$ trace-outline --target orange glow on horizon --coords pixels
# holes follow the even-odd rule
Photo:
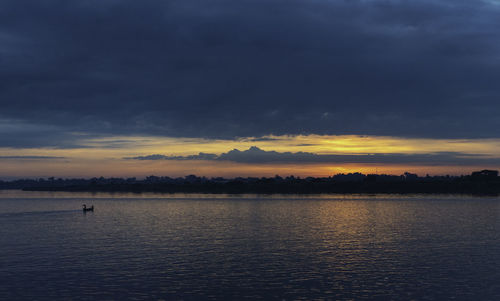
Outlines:
[[[500,139],[455,140],[449,139],[411,139],[391,137],[367,136],[338,136],[300,135],[298,136],[267,136],[266,139],[245,138],[233,140],[215,140],[192,138],[136,137],[112,137],[82,140],[80,144],[85,147],[69,149],[43,148],[39,149],[24,149],[0,148],[0,156],[50,156],[63,158],[41,159],[4,158],[0,159],[1,177],[92,177],[96,176],[141,177],[152,175],[177,177],[192,174],[209,177],[216,176],[232,177],[241,176],[273,176],[277,174],[284,176],[292,175],[304,177],[309,176],[329,176],[340,173],[360,172],[365,173],[394,174],[398,175],[407,171],[423,175],[450,174],[454,175],[467,174],[474,170],[489,168],[498,168],[498,166],[438,166],[430,164],[372,164],[350,163],[330,164],[295,163],[291,164],[284,163],[248,164],[220,161],[184,160],[180,161],[170,160],[128,160],[123,158],[156,154],[182,156],[199,154],[200,152],[218,154],[225,153],[233,149],[246,150],[254,145],[266,151],[289,152],[308,152],[318,154],[354,155],[371,154],[423,154],[443,152],[458,152],[466,154],[477,154],[489,157],[496,157],[500,152]]]

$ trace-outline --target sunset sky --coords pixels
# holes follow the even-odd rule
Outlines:
[[[272,176],[276,175],[323,176],[351,172],[400,174],[407,171],[420,174],[467,174],[480,168],[500,169],[500,1],[488,0],[449,1],[313,0],[173,0],[166,1],[104,0],[67,1],[3,0],[0,4],[0,179],[47,177],[76,177],[113,176],[126,177],[199,175],[204,176]]]

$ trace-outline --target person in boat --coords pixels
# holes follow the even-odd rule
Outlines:
[[[94,210],[94,206],[92,205],[91,207],[87,208],[86,204],[81,205],[83,206],[83,210],[84,212],[88,211],[92,211]]]

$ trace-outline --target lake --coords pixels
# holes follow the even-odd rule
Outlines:
[[[444,195],[316,195],[312,196],[288,195],[259,196],[247,195],[128,194],[0,191],[0,300],[128,299],[201,300],[219,299],[334,300],[500,300],[500,198]],[[82,213],[82,203],[95,206],[95,212]]]

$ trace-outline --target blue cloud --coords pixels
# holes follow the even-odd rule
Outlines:
[[[0,119],[17,120],[31,128],[22,135],[1,135],[0,146],[70,146],[74,131],[92,136],[107,135],[146,135],[234,139],[240,137],[260,137],[273,134],[342,134],[454,138],[499,137],[500,89],[496,79],[500,78],[500,17],[500,7],[485,1],[397,1],[221,0],[121,1],[5,0],[0,2]],[[41,138],[37,126],[53,129]]]

